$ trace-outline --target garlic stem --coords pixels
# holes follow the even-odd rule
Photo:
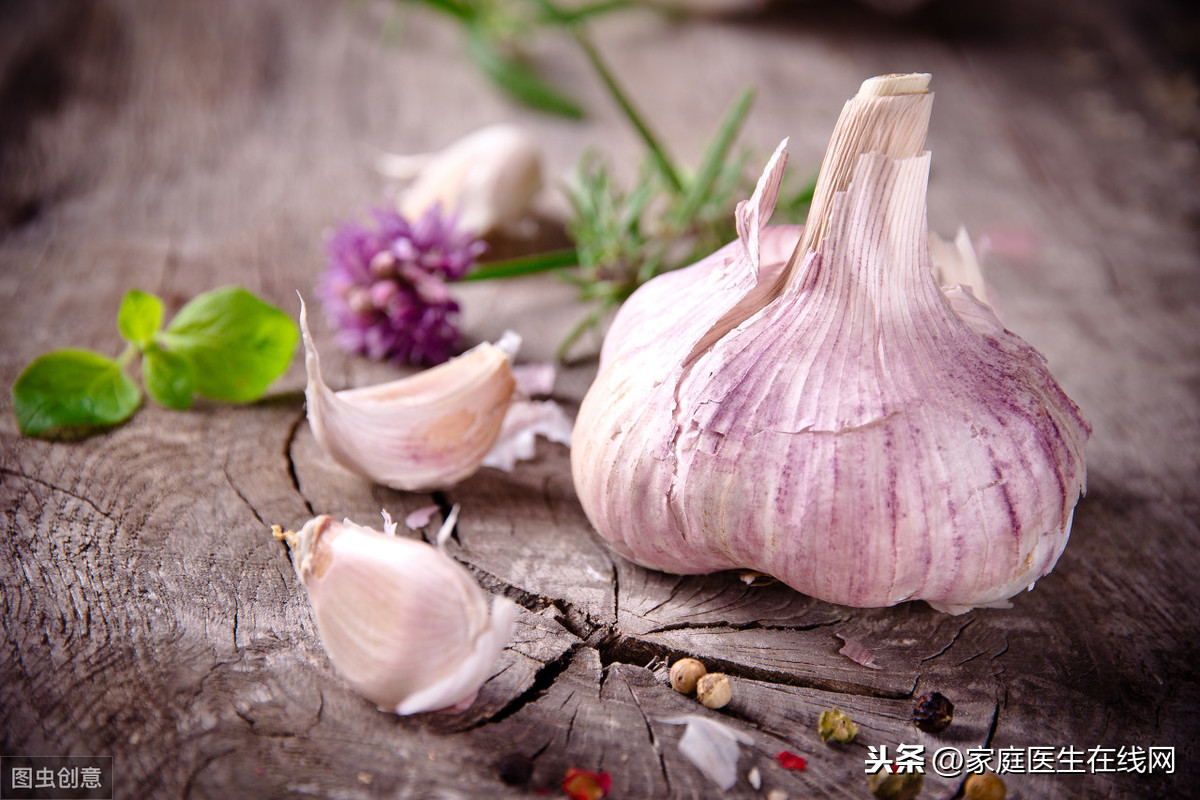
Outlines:
[[[929,73],[881,76],[864,81],[857,95],[846,103],[836,125],[821,168],[803,235],[786,272],[792,272],[807,251],[816,249],[827,234],[834,196],[848,189],[860,156],[875,151],[895,159],[918,156],[923,150],[932,108],[933,94],[928,91]]]

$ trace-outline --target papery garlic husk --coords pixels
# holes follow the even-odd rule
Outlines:
[[[678,746],[681,754],[723,791],[728,791],[737,781],[737,765],[740,758],[740,745],[753,745],[753,739],[748,735],[716,720],[697,715],[681,715],[656,719],[661,723],[687,726]]]
[[[772,157],[751,199],[737,209],[739,239],[690,268],[662,275],[639,289],[619,311],[603,345],[599,374],[577,414],[571,464],[578,496],[592,524],[618,553],[643,566],[686,575],[744,567],[766,573],[811,596],[850,606],[886,606],[917,598],[952,613],[1003,602],[1051,570],[1067,542],[1074,507],[1085,483],[1084,449],[1091,427],[1051,376],[1041,355],[1002,325],[966,286],[939,288],[931,270],[925,200],[930,157],[923,147],[932,102],[927,75],[872,78],[846,106],[829,147],[807,226],[767,226],[782,175],[786,141]]]
[[[484,343],[447,362],[411,376],[383,384],[334,392],[322,380],[318,355],[307,325],[306,311],[302,303],[300,322],[305,348],[307,416],[317,443],[339,464],[378,483],[400,490],[415,491],[449,487],[476,472],[498,439],[516,387],[510,364],[520,338],[509,332],[496,345]]]
[[[529,133],[513,125],[497,124],[474,131],[436,153],[406,156],[383,154],[376,160],[379,172],[410,183],[397,197],[398,211],[409,220],[419,219],[436,204],[446,213],[454,213],[461,228],[480,236],[499,229],[512,227],[530,214],[532,205],[543,184],[540,154],[536,141]]]
[[[288,539],[295,571],[308,592],[321,640],[334,667],[352,689],[375,703],[380,709],[402,715],[446,709],[461,710],[471,703],[511,638],[517,606],[505,598],[495,598],[489,611],[488,597],[463,567],[426,542],[390,535],[346,521],[338,522],[326,514],[308,521],[298,533],[280,534]]]

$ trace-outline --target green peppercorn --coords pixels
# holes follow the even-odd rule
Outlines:
[[[893,773],[885,770],[868,776],[868,787],[874,796],[882,800],[912,800],[917,797],[923,787],[923,775],[919,773]]]
[[[945,730],[951,723],[953,715],[954,706],[946,697],[937,692],[930,692],[918,698],[915,704],[912,719],[917,728],[925,732],[937,734]]]
[[[849,717],[837,708],[822,711],[818,720],[818,732],[823,741],[827,743],[831,740],[838,743],[847,744],[853,741],[858,732],[858,727]]]

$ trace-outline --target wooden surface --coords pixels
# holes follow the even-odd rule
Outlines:
[[[793,170],[815,170],[840,106],[864,77],[888,71],[931,71],[937,96],[932,127],[931,226],[949,235],[960,224],[994,246],[985,263],[1007,325],[1045,353],[1058,379],[1093,421],[1088,490],[1060,565],[1011,608],[946,617],[919,603],[872,611],[830,606],[778,586],[748,588],[732,575],[681,578],[645,571],[613,557],[591,531],[573,494],[565,447],[545,444],[511,475],[487,470],[433,500],[463,505],[453,553],[490,589],[521,604],[515,640],[473,708],[460,716],[391,717],[345,689],[325,659],[303,590],[268,525],[300,526],[314,511],[374,523],[382,506],[399,518],[431,497],[384,490],[352,477],[323,458],[304,421],[300,358],[263,401],[244,408],[205,403],[184,414],[149,406],[112,433],[67,445],[20,438],[6,390],[0,400],[0,626],[0,750],[7,755],[113,755],[118,797],[369,797],[448,798],[554,796],[568,766],[610,771],[614,798],[713,797],[718,791],[677,753],[681,730],[657,719],[704,710],[664,686],[665,664],[687,653],[736,676],[735,701],[716,716],[751,736],[731,798],[756,796],[744,775],[757,765],[765,785],[798,797],[864,798],[866,747],[1175,747],[1175,774],[1008,775],[1012,798],[1193,797],[1197,780],[1200,455],[1197,86],[1181,58],[1198,30],[1179,3],[972,3],[933,2],[915,17],[894,20],[852,4],[813,2],[755,17],[670,23],[639,13],[599,25],[597,41],[680,158],[693,163],[725,104],[746,83],[760,89],[743,141],[763,157],[790,135]],[[556,182],[588,145],[605,148],[631,178],[638,146],[574,51],[551,38],[537,41],[536,58],[591,109],[581,124],[514,109],[464,63],[458,31],[425,13],[394,14],[385,3],[203,1],[0,3],[0,377],[7,388],[27,361],[49,349],[80,345],[117,353],[115,315],[122,292],[133,286],[163,294],[172,310],[205,289],[237,281],[291,311],[323,267],[322,232],[379,199],[384,185],[364,164],[369,148],[421,152],[492,121],[513,120],[536,130]],[[467,333],[477,341],[512,325],[526,335],[525,360],[544,360],[581,310],[559,283],[543,278],[461,288]],[[913,696],[937,689],[956,703],[955,725],[940,738],[917,732],[907,720]],[[328,328],[318,327],[330,384],[361,385],[395,373],[334,352]],[[846,710],[863,730],[852,747],[824,747],[815,734],[816,715],[830,705]],[[579,360],[560,374],[559,398],[572,413],[594,373],[596,342],[585,340]],[[519,790],[501,784],[495,762],[509,752],[534,757],[534,784]],[[884,669],[871,671],[838,654],[841,634],[863,642]],[[785,748],[808,758],[807,772],[778,770],[772,756]],[[962,782],[930,776],[922,797],[951,797]]]

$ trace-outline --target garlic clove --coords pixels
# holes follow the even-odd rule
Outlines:
[[[401,490],[416,491],[451,486],[474,473],[497,441],[512,398],[515,384],[510,365],[520,338],[510,332],[496,345],[485,343],[452,360],[412,376],[384,384],[334,392],[325,383],[321,375],[319,357],[307,325],[306,310],[302,302],[300,321],[305,348],[307,415],[314,436],[325,451],[341,465],[376,482]]]
[[[432,546],[322,515],[308,521],[299,533],[276,534],[288,541],[296,573],[307,589],[320,635],[331,662],[350,687],[384,710],[403,715],[469,705],[511,637],[517,607],[505,598],[495,598],[489,613],[487,596],[464,568]]]
[[[456,213],[461,228],[480,236],[498,229],[512,226],[528,216],[531,206],[543,183],[539,150],[532,136],[516,126],[499,124],[483,128],[467,135],[437,153],[414,156],[380,155],[375,166],[384,174],[411,182],[398,198],[398,211],[409,220],[419,219],[435,204],[447,213]]]
[[[631,297],[614,320],[596,380],[579,408],[572,449],[572,470],[581,504],[595,527],[617,552],[644,566],[686,574],[732,569],[757,569],[817,598],[853,606],[884,606],[918,598],[949,612],[1000,604],[1052,569],[1068,539],[1074,505],[1085,485],[1084,449],[1091,427],[1048,372],[1043,356],[1002,326],[990,309],[961,285],[942,290],[933,275],[924,202],[930,158],[923,145],[932,104],[927,75],[873,78],[847,104],[834,132],[805,229],[764,226],[783,157],[772,157],[751,203],[739,209],[739,239],[696,265],[652,280]]]

